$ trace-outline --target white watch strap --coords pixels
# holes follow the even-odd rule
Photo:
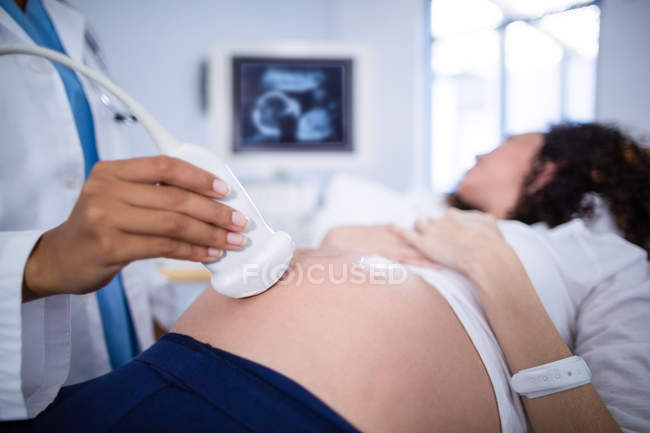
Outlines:
[[[579,355],[567,358],[538,366],[522,370],[512,376],[510,382],[511,386],[516,392],[529,398],[536,398],[574,388],[591,382],[591,373],[585,361]]]

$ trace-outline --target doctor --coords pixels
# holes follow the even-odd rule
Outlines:
[[[0,420],[21,419],[37,416],[55,397],[62,386],[88,380],[120,366],[153,343],[153,317],[167,329],[174,319],[171,289],[146,258],[166,257],[200,261],[216,260],[224,249],[237,249],[246,241],[239,232],[248,224],[245,216],[214,200],[228,194],[228,186],[212,175],[178,159],[159,157],[118,160],[129,156],[121,132],[122,125],[100,100],[93,87],[71,71],[40,58],[13,55],[0,57]],[[84,18],[66,4],[52,0],[0,0],[0,43],[36,43],[91,63],[93,57],[84,41]]]

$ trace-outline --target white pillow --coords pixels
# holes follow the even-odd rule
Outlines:
[[[415,189],[402,193],[372,181],[360,177],[343,174],[339,174],[332,179],[325,191],[323,199],[323,206],[314,219],[311,227],[313,246],[318,246],[329,230],[335,227],[347,225],[380,225],[392,223],[407,228],[412,227],[416,218],[440,216],[444,209],[444,197],[429,190],[423,189]]]

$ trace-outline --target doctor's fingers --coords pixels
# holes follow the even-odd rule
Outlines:
[[[157,156],[113,161],[101,161],[94,166],[91,176],[104,177],[114,177],[127,182],[158,184],[162,183],[172,185],[210,197],[221,198],[228,194],[229,188],[224,182],[211,173],[180,159],[167,156]]]
[[[118,239],[119,249],[116,250],[113,256],[113,260],[118,263],[124,265],[136,260],[162,257],[166,258],[202,262],[212,262],[216,260],[223,254],[221,250],[192,244],[185,242],[169,238],[138,234],[129,234],[123,233]]]
[[[130,208],[123,212],[116,212],[114,227],[124,232],[134,234],[142,234],[173,239],[194,245],[222,249],[238,249],[246,242],[246,238],[241,234],[227,231],[191,217],[177,212],[136,208]]]
[[[248,224],[248,217],[224,204],[196,193],[172,186],[164,185],[159,186],[140,184],[130,184],[121,182],[114,186],[119,192],[120,198],[129,205],[141,208],[175,211],[213,225],[233,231],[242,231]]]

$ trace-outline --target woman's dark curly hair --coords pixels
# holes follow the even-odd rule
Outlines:
[[[529,224],[541,222],[553,227],[577,217],[590,218],[594,212],[594,193],[598,195],[608,206],[615,223],[626,239],[650,252],[650,149],[644,147],[614,126],[591,123],[564,123],[552,127],[544,136],[544,142],[533,163],[531,171],[524,181],[519,198],[509,217]],[[556,170],[551,179],[539,189],[531,191],[531,187],[539,175],[546,162],[556,163]]]

